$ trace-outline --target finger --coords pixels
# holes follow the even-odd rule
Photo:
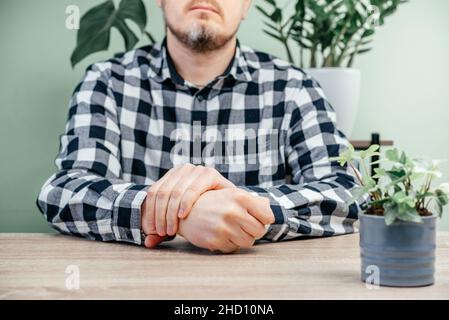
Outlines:
[[[156,196],[155,213],[155,217],[156,231],[158,235],[162,236],[166,236],[167,220],[167,210],[171,195],[172,191],[178,182],[181,177],[179,175],[179,170],[177,170],[176,174],[172,174],[169,178],[165,180],[159,188]]]
[[[230,236],[230,239],[232,243],[241,248],[248,248],[252,247],[255,241],[255,238],[249,234],[244,230],[240,227],[236,227],[238,228],[234,230]]]
[[[256,239],[262,238],[266,231],[265,227],[260,221],[255,218],[250,214],[246,212],[239,220],[239,224],[241,228]]]
[[[180,202],[180,209],[178,215],[179,218],[183,218],[187,217],[196,201],[198,200],[201,195],[209,190],[221,189],[227,187],[235,187],[233,183],[215,173],[212,169],[206,169],[205,170],[203,166],[202,172],[194,180],[190,181],[191,183],[185,190],[185,191]]]
[[[255,196],[250,194],[251,197],[249,197],[246,206],[247,211],[254,217],[259,220],[262,224],[266,225],[267,224],[271,224],[275,222],[274,216],[270,206],[270,202],[268,198],[260,196]]]
[[[147,210],[144,223],[147,225],[147,231],[149,228],[149,233],[156,233],[155,210],[156,196],[159,188],[169,177],[173,172],[172,168],[166,174],[152,185],[149,189],[147,193],[147,197],[146,199],[147,203],[146,208]]]
[[[219,173],[218,172],[219,180],[218,178],[218,183],[216,187],[216,189],[231,188],[236,188],[235,184],[231,182],[231,181],[227,179]]]
[[[223,253],[232,253],[238,251],[239,247],[229,239],[225,239],[227,240],[223,240],[219,248],[218,248],[212,251],[216,251],[217,250]]]
[[[175,187],[173,187],[177,190],[173,190],[170,200],[168,204],[167,213],[167,233],[170,235],[176,234],[178,227],[179,220],[178,214],[180,206],[181,200],[186,189],[193,183],[198,180],[198,178],[202,170],[198,166],[191,168],[187,168],[183,171],[182,176],[179,180]]]
[[[203,193],[215,187],[213,183],[213,179],[205,173],[204,168],[197,168],[191,178],[187,181],[183,189],[184,191],[179,202],[179,209],[177,213],[178,217],[183,219],[187,217],[193,205]]]
[[[155,247],[165,239],[167,237],[161,237],[158,235],[152,234],[150,234],[146,236],[144,245],[148,248],[153,248]]]

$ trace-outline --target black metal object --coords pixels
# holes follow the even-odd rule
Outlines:
[[[371,159],[371,176],[374,176],[376,167],[377,168],[379,168],[379,164],[374,162],[376,162],[379,160],[379,156],[378,155],[374,155]],[[380,146],[380,134],[378,133],[372,133],[371,138],[371,142],[370,146],[376,144]],[[377,182],[379,180],[375,178],[374,180]]]

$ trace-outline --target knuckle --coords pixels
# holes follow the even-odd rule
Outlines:
[[[171,198],[180,198],[182,194],[182,191],[179,189],[176,189],[172,190],[171,194]]]
[[[209,250],[214,251],[215,249],[216,251],[219,246],[220,242],[220,238],[219,237],[215,237],[210,240],[209,239],[208,246]]]
[[[232,210],[232,208],[230,211],[226,211],[223,215],[223,220],[227,222],[232,220],[234,218],[234,214]]]
[[[150,199],[154,199],[156,197],[157,193],[157,191],[150,189],[147,194],[147,195]]]
[[[204,172],[209,175],[215,175],[217,171],[216,170],[215,168],[211,167],[204,167]]]
[[[190,185],[186,190],[186,192],[192,193],[196,193],[198,191],[198,187],[195,185]]]
[[[197,165],[195,168],[195,174],[199,174],[197,175],[201,176],[203,175],[205,171],[205,167],[201,165]]]
[[[270,202],[269,198],[265,197],[262,196],[261,199],[261,201],[263,201],[265,205],[269,205],[270,203]]]
[[[184,172],[192,170],[191,169],[191,165],[189,164],[183,164],[178,166],[178,171],[176,172],[180,174]]]
[[[227,213],[229,216],[229,218],[234,217],[236,215],[242,217],[241,210],[241,206],[239,204],[235,203],[231,203],[229,207],[229,211]]]
[[[231,190],[234,191],[234,199],[239,202],[242,202],[247,200],[248,198],[248,193],[246,191],[242,190]]]
[[[214,238],[215,242],[217,239],[220,239],[226,236],[227,235],[227,231],[225,227],[223,226],[218,226],[215,231],[216,237]]]
[[[159,190],[157,193],[157,199],[163,199],[167,197],[169,193],[168,190],[162,189],[164,190]]]

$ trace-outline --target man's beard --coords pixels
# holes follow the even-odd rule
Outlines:
[[[217,30],[211,27],[195,21],[187,30],[178,30],[173,26],[166,20],[167,27],[170,31],[177,39],[179,41],[192,51],[199,53],[205,53],[217,50],[225,46],[228,42],[232,40],[237,31],[236,29],[231,35],[225,35],[219,34]]]

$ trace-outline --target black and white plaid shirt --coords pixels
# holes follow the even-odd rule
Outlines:
[[[140,229],[140,208],[149,187],[175,165],[187,162],[215,167],[226,178],[242,189],[269,198],[275,221],[261,240],[277,241],[306,236],[328,236],[353,232],[360,208],[360,202],[347,207],[345,203],[350,197],[349,189],[356,185],[352,171],[328,159],[347,149],[348,141],[336,127],[336,115],[316,81],[300,69],[267,54],[255,51],[237,42],[235,57],[226,72],[201,89],[182,79],[173,66],[164,41],[153,46],[146,46],[89,66],[82,81],[75,89],[71,100],[65,132],[60,138],[60,151],[56,160],[57,172],[45,182],[38,197],[37,204],[51,226],[62,232],[102,241],[120,241],[142,244]]]

